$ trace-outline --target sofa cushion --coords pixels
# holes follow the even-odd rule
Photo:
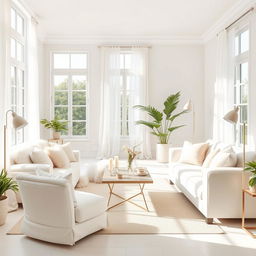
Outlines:
[[[15,164],[28,164],[32,163],[31,158],[30,160],[30,155],[33,150],[34,146],[32,145],[21,144],[21,145],[16,146],[13,150],[13,152],[11,156],[12,159]]]
[[[47,153],[42,150],[38,148],[33,148],[35,149],[31,152],[30,157],[33,163],[40,164],[47,164],[51,166],[52,168],[53,166],[53,164],[51,160],[47,154]]]
[[[204,143],[192,144],[191,142],[185,141],[182,149],[181,156],[179,162],[184,163],[186,163],[196,165],[202,165],[205,158],[206,153],[209,146],[209,144],[208,143]]]
[[[75,222],[80,223],[98,216],[105,212],[107,208],[107,202],[105,198],[91,193],[83,192],[79,191],[75,191],[75,193],[77,200],[77,206],[75,209]]]
[[[75,162],[76,160],[75,156],[72,149],[70,145],[70,142],[66,143],[62,145],[60,145],[66,154],[70,162]]]
[[[222,150],[217,153],[213,158],[210,163],[209,167],[235,167],[237,163],[237,156],[236,154],[232,148],[229,149],[223,150]]]
[[[209,153],[207,155],[203,163],[202,167],[205,168],[209,167],[211,162],[215,156],[219,153],[220,149],[211,149]]]
[[[183,190],[186,190],[186,194],[190,194],[191,196],[192,197],[197,198],[201,200],[203,196],[202,193],[203,189],[202,188],[202,167],[200,166],[186,164],[178,163],[174,163],[170,165],[170,177],[179,188],[182,187]]]
[[[70,162],[66,154],[62,148],[62,147],[56,145],[56,146],[51,147],[47,147],[47,149],[46,150],[55,167],[60,168],[66,168],[70,167]]]

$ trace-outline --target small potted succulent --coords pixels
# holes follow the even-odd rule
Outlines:
[[[251,175],[249,179],[249,189],[252,193],[256,193],[256,162],[254,161],[250,161],[252,162],[247,162],[246,165],[245,171],[247,171],[251,172]]]
[[[63,122],[55,118],[56,119],[51,120],[43,119],[39,122],[47,129],[52,129],[53,131],[53,139],[60,139],[61,132],[65,131],[68,129],[66,128],[67,122]]]
[[[12,178],[8,177],[7,176],[7,172],[3,169],[0,174],[0,226],[4,224],[5,224],[6,219],[8,211],[8,199],[6,195],[5,194],[7,190],[11,190],[15,192],[19,191],[18,190],[18,186],[16,182]]]

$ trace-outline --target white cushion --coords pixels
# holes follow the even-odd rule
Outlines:
[[[13,152],[12,155],[13,160],[15,164],[27,164],[32,163],[31,158],[30,160],[30,155],[33,150],[34,146],[22,144],[22,145],[17,146]]]
[[[70,161],[71,162],[75,162],[76,160],[75,156],[72,149],[70,145],[70,142],[69,142],[67,143],[66,143],[62,145],[61,146],[64,151],[65,152],[67,156]]]
[[[204,143],[192,144],[191,142],[185,141],[182,149],[181,156],[179,162],[183,163],[187,163],[195,165],[202,165],[205,158],[206,153],[209,146],[209,144],[208,143]]]
[[[73,203],[74,201],[74,207],[78,206],[77,205],[77,202],[75,194],[72,183],[72,173],[70,172],[65,171],[61,172],[61,171],[53,173],[48,173],[39,169],[36,172],[37,176],[49,177],[50,178],[55,179],[53,180],[65,179],[69,182],[72,193]]]
[[[47,164],[51,166],[52,168],[53,166],[53,164],[51,160],[47,154],[47,153],[42,150],[41,150],[37,148],[36,148],[31,152],[30,157],[33,163],[40,164]]]
[[[77,206],[75,209],[75,221],[79,223],[80,223],[98,216],[106,211],[107,207],[107,203],[105,198],[94,194],[84,192],[76,191],[75,192],[75,193],[77,201]]]
[[[46,150],[55,167],[60,168],[68,168],[70,166],[70,162],[66,154],[62,148],[62,147],[56,145],[56,146],[51,147],[47,147],[47,149]]]
[[[207,155],[203,163],[202,167],[206,168],[209,167],[212,160],[215,156],[219,153],[220,149],[211,149],[209,153]]]
[[[211,161],[209,165],[209,167],[235,167],[237,163],[237,156],[233,149],[231,147],[230,149],[222,150],[215,155]]]

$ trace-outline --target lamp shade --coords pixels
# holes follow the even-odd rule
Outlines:
[[[18,115],[14,112],[12,112],[13,122],[13,127],[16,129],[20,129],[24,127],[28,124],[26,120],[22,117]]]
[[[192,111],[193,107],[191,99],[189,99],[184,106],[183,109],[184,110],[189,112]]]
[[[236,124],[238,120],[238,115],[239,107],[235,107],[235,108],[227,113],[223,118],[224,120],[233,124]]]

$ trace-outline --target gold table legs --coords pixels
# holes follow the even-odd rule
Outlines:
[[[108,184],[109,190],[108,206],[109,206],[112,195],[113,195],[121,199],[122,199],[122,201],[114,205],[110,206],[107,210],[109,210],[122,204],[126,202],[128,202],[140,208],[141,208],[146,211],[149,211],[145,197],[143,190],[144,190],[145,184],[141,185],[142,184],[139,184],[140,190],[140,192],[128,198],[125,198],[120,195],[119,195],[114,192],[113,193],[114,185],[115,185],[113,182],[112,184]],[[130,200],[140,195],[141,195],[142,195],[146,208],[142,206],[131,201]]]
[[[245,206],[246,208],[245,201],[245,197],[246,193],[254,197],[256,197],[256,195],[252,193],[251,194],[248,190],[244,190],[243,188],[242,195],[242,229],[244,230],[254,238],[256,238],[255,232],[254,234],[251,230],[256,230],[256,229],[255,225],[253,228],[253,226],[249,227],[245,225]]]

